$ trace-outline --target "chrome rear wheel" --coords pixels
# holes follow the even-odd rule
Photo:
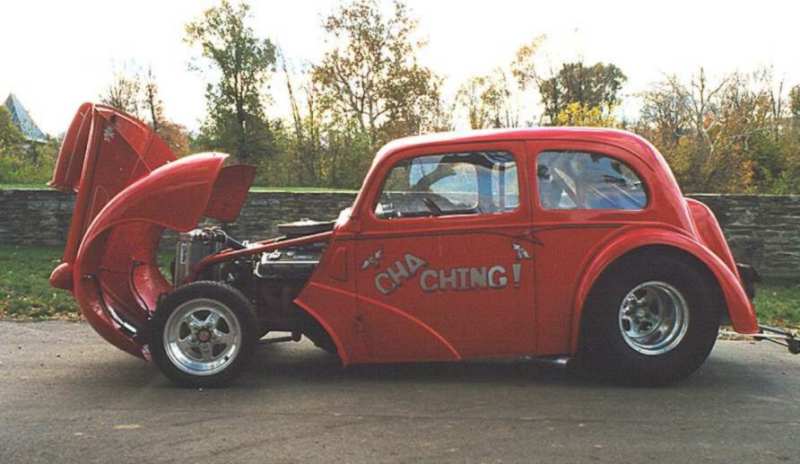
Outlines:
[[[680,344],[686,334],[689,327],[689,308],[683,295],[672,285],[659,281],[649,281],[640,284],[628,292],[621,304],[619,310],[619,327],[624,341],[632,348],[638,352],[647,355],[659,355],[670,351]]]
[[[707,357],[716,341],[720,318],[726,308],[713,276],[701,267],[679,255],[665,254],[661,251],[644,251],[620,259],[609,267],[595,284],[585,304],[585,312],[581,322],[582,338],[577,360],[583,371],[598,377],[635,385],[661,385],[685,378],[697,369]]]

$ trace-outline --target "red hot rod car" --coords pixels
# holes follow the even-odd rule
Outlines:
[[[106,106],[83,104],[65,136],[51,186],[78,194],[63,259],[50,278],[53,286],[72,291],[86,319],[105,339],[126,352],[155,362],[169,378],[183,385],[222,385],[240,372],[262,336],[271,331],[292,332],[292,340],[304,335],[321,348],[337,353],[343,364],[427,361],[526,356],[575,358],[579,365],[641,383],[658,384],[682,378],[696,370],[712,349],[722,320],[742,334],[762,334],[750,299],[753,273],[736,264],[713,213],[703,204],[683,196],[664,158],[644,139],[622,131],[572,128],[520,129],[413,137],[392,142],[378,152],[355,202],[333,222],[301,221],[280,226],[281,237],[241,243],[217,227],[196,228],[203,217],[229,223],[237,217],[255,173],[251,166],[225,166],[225,154],[205,153],[177,159],[155,133],[138,120]],[[168,229],[180,232],[170,279],[163,275],[156,260],[162,233]]]

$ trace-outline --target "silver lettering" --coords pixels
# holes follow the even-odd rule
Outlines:
[[[406,266],[410,275],[415,275],[417,271],[421,268],[426,266],[427,262],[422,259],[415,256],[411,254],[406,254],[405,257]]]
[[[479,268],[470,268],[470,288],[487,288],[487,267],[481,267]]]
[[[397,285],[402,284],[409,276],[409,274],[402,262],[397,261],[388,267],[386,271],[393,282]]]
[[[468,284],[467,277],[469,273],[469,268],[457,268],[453,271],[457,272],[459,277],[457,287],[461,290],[468,290],[469,288]]]
[[[390,277],[387,273],[383,272],[375,275],[375,285],[377,290],[383,294],[386,295],[393,291],[397,287],[392,281]],[[388,280],[389,285],[388,288],[383,286],[381,283],[382,278],[384,280]]]
[[[458,267],[446,269],[422,269],[428,267],[428,263],[423,259],[409,253],[404,253],[403,258],[392,263],[386,270],[375,275],[374,281],[376,289],[384,295],[388,295],[402,286],[406,281],[419,274],[419,286],[422,291],[427,293],[452,290],[462,291],[488,288],[497,289],[505,288],[511,283],[515,287],[520,287],[521,281],[522,263],[512,263],[510,271],[502,265],[475,267]]]
[[[455,269],[451,269],[449,276],[445,276],[445,270],[439,270],[439,280],[440,290],[447,290],[449,286],[452,289],[456,289],[457,274]]]
[[[423,291],[428,292],[432,292],[438,290],[439,286],[436,282],[437,272],[431,269],[423,271],[420,275],[420,286]],[[431,278],[433,279],[433,282],[428,283]]]
[[[512,270],[514,285],[514,287],[519,287],[520,285],[521,268],[521,264],[519,263],[514,263],[512,266]]]
[[[508,281],[506,269],[502,266],[496,265],[489,269],[488,274],[488,283],[491,288],[503,288],[507,285]]]

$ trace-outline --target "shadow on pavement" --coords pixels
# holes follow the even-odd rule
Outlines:
[[[473,361],[461,363],[419,363],[359,365],[343,368],[337,357],[304,344],[283,344],[260,347],[244,374],[228,388],[235,389],[266,389],[277,386],[285,387],[294,385],[311,386],[345,383],[353,386],[379,383],[384,384],[470,385],[493,384],[500,386],[557,386],[563,388],[629,389],[634,388],[606,380],[598,380],[575,374],[571,369],[556,366],[539,361],[526,359]],[[699,370],[685,381],[655,389],[672,389],[713,390],[722,387],[728,390],[734,389],[746,394],[767,390],[779,374],[753,368],[747,361],[726,357],[716,357],[712,355]],[[154,366],[134,360],[115,358],[97,369],[89,378],[95,383],[126,385],[132,388],[144,385],[167,388],[174,387]]]

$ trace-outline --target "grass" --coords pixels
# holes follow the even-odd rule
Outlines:
[[[41,320],[46,319],[64,319],[75,320],[79,319],[78,308],[69,292],[50,287],[48,280],[50,274],[60,261],[62,249],[49,247],[30,247],[0,246],[0,318]]]
[[[62,319],[79,320],[78,309],[70,293],[50,287],[48,280],[50,273],[60,261],[62,249],[50,247],[13,246],[0,246],[0,318],[26,320]],[[796,281],[776,280],[767,282],[759,286],[756,301],[757,312],[760,322],[779,326],[790,325],[795,326],[800,325],[800,285]]]
[[[49,189],[51,188],[44,183],[0,183],[0,190],[34,190]]]
[[[800,284],[796,281],[777,280],[773,281],[768,281],[758,286],[755,300],[757,312],[760,322],[772,325],[781,326],[796,326],[800,325]]]

